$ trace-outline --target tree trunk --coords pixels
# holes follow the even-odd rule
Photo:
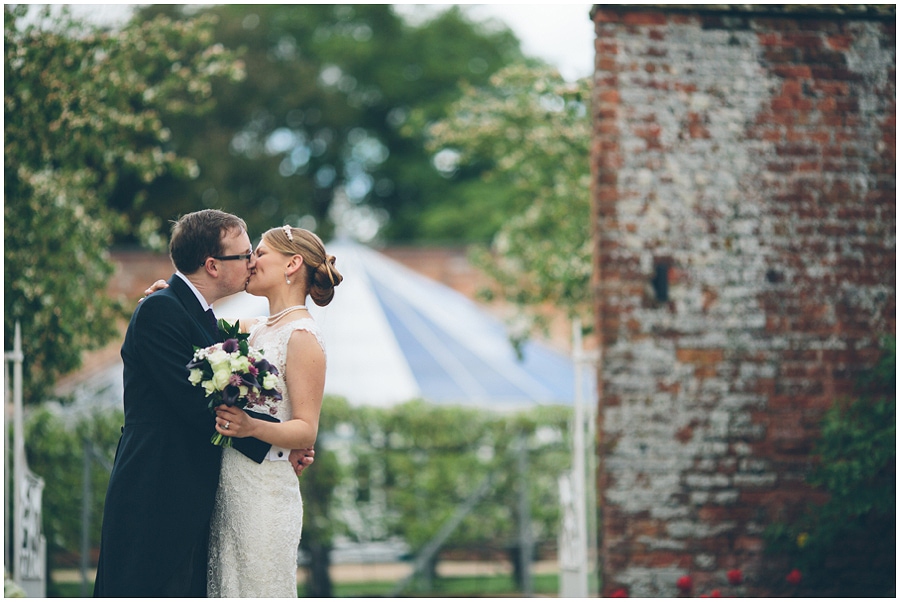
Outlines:
[[[506,548],[506,552],[507,554],[513,569],[513,581],[518,588],[523,588],[524,574],[522,563],[521,547],[517,543]]]
[[[307,571],[306,597],[311,598],[329,598],[333,597],[332,583],[329,570],[330,566],[330,546],[316,542],[312,542],[309,547],[309,560]]]

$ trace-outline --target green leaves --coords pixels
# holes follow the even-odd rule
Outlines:
[[[457,406],[437,406],[416,400],[390,408],[350,407],[345,400],[330,398],[323,403],[318,450],[338,450],[344,477],[336,484],[329,512],[333,520],[348,520],[343,532],[363,540],[399,536],[415,549],[425,544],[486,475],[492,474],[492,491],[452,536],[449,545],[484,545],[502,547],[516,539],[517,525],[516,509],[519,478],[516,468],[520,436],[528,440],[528,486],[534,520],[535,537],[539,540],[555,540],[558,517],[557,476],[570,465],[567,421],[571,418],[570,408],[541,407],[510,414]],[[317,471],[316,463],[308,471]]]
[[[220,335],[222,340],[233,339],[240,341],[246,341],[249,337],[249,333],[244,333],[240,331],[240,321],[236,320],[232,323],[220,318],[217,323]],[[241,352],[246,355],[247,351],[241,347]]]
[[[839,400],[823,415],[821,434],[814,449],[819,459],[807,481],[824,494],[824,502],[809,507],[794,523],[772,525],[766,532],[773,551],[785,554],[803,571],[806,594],[863,597],[893,595],[896,551],[896,371],[895,338],[886,338],[882,356],[875,366],[862,375],[856,398]]]
[[[580,316],[585,324],[590,323],[590,277],[592,264],[589,161],[590,121],[585,99],[589,98],[589,80],[568,84],[553,69],[516,64],[496,72],[485,87],[465,86],[463,97],[452,105],[448,117],[429,126],[429,149],[434,153],[457,152],[459,165],[480,169],[483,180],[508,190],[507,211],[489,249],[477,249],[472,260],[494,279],[496,291],[490,292],[518,307],[524,320],[519,333],[524,338],[532,328],[546,324],[552,314],[546,308],[564,309],[570,318]]]
[[[323,402],[315,462],[299,479],[305,507],[303,546],[308,549],[331,544],[337,534],[368,541],[402,537],[414,550],[429,541],[487,474],[492,474],[492,489],[449,540],[448,545],[503,548],[517,539],[518,519],[516,512],[521,481],[517,468],[521,436],[527,441],[527,484],[535,542],[555,545],[559,516],[557,476],[571,465],[571,446],[568,429],[572,409],[558,406],[538,407],[514,413],[499,413],[476,408],[435,406],[418,400],[390,408],[352,407],[345,399],[329,396]],[[123,418],[120,410],[66,418],[46,405],[33,411],[26,422],[26,443],[30,468],[45,479],[43,521],[51,551],[78,551],[81,523],[82,465],[85,441],[91,441],[95,452],[112,461]],[[99,542],[100,521],[109,472],[99,461],[92,468],[92,542]]]
[[[249,341],[249,333],[240,331],[240,321],[236,320],[232,324],[223,319],[218,319],[218,328],[222,340],[234,339],[238,341],[238,349],[243,356],[248,356],[250,348]]]
[[[185,10],[183,5],[152,5],[135,13],[138,20],[163,13],[176,20],[188,12],[217,18],[212,41],[240,51],[247,78],[238,84],[223,80],[211,90],[217,106],[201,118],[160,113],[171,129],[170,147],[197,159],[199,175],[188,183],[164,176],[151,187],[146,209],[165,222],[186,207],[215,206],[244,217],[252,234],[287,221],[313,227],[327,241],[337,220],[355,235],[372,235],[375,223],[382,225],[382,237],[395,240],[422,239],[421,217],[426,207],[455,204],[447,194],[448,183],[434,172],[420,132],[400,133],[412,108],[419,107],[431,120],[445,115],[447,104],[457,97],[460,79],[483,85],[491,73],[519,55],[518,42],[508,30],[489,30],[469,21],[458,8],[452,8],[424,23],[409,24],[388,5],[275,4],[211,5]]]
[[[102,31],[72,20],[65,8],[55,17],[49,9],[26,25],[22,20],[27,10],[5,6],[4,49],[6,62],[4,97],[5,119],[4,186],[5,336],[8,349],[16,320],[22,323],[27,400],[41,396],[58,376],[79,366],[81,351],[102,345],[118,333],[118,320],[124,316],[124,304],[103,294],[114,269],[106,252],[114,237],[128,230],[122,211],[139,202],[141,188],[164,174],[194,175],[197,167],[191,158],[178,155],[168,146],[172,131],[162,123],[162,113],[197,114],[209,107],[213,79],[241,77],[239,65],[219,46],[209,44],[211,20],[175,22],[162,18],[115,32]]]
[[[91,455],[90,484],[91,488],[90,507],[91,527],[89,535],[92,547],[99,544],[103,509],[110,473],[110,468],[121,432],[124,417],[121,410],[85,413],[76,413],[69,408],[58,411],[46,405],[30,413],[25,423],[25,444],[29,467],[34,473],[44,479],[45,487],[42,498],[43,508],[41,515],[48,548],[48,575],[52,574],[53,562],[59,552],[76,553],[80,548],[82,529],[82,514],[85,450],[89,448]],[[51,581],[48,585],[48,595],[57,595]]]
[[[886,515],[895,512],[896,403],[895,393],[892,388],[896,381],[895,339],[886,341],[883,357],[863,381],[862,397],[852,400],[840,400],[823,417],[821,437],[815,449],[820,459],[809,482],[829,492],[830,498],[822,508],[822,512],[839,516],[844,520],[872,513]]]

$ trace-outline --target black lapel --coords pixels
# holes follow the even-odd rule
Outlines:
[[[185,282],[178,275],[173,275],[168,282],[170,289],[183,305],[190,316],[200,325],[203,332],[207,334],[210,340],[204,343],[206,345],[211,345],[217,342],[219,338],[218,329],[213,328],[199,301]]]

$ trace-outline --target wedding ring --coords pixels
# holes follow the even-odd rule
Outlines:
[[[223,430],[228,430],[230,425],[230,421],[226,421],[226,422],[223,428],[225,429]]]

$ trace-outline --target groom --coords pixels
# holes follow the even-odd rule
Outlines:
[[[219,477],[222,449],[209,443],[214,431],[214,416],[208,411],[203,389],[189,383],[187,365],[196,347],[206,347],[220,341],[211,305],[217,300],[245,289],[254,256],[244,220],[215,209],[186,214],[173,225],[169,254],[177,270],[165,289],[142,300],[132,315],[121,351],[124,365],[124,401],[125,419],[105,502],[99,558],[94,597],[206,597],[208,528]],[[234,439],[234,447],[259,464],[271,446],[253,438]]]

